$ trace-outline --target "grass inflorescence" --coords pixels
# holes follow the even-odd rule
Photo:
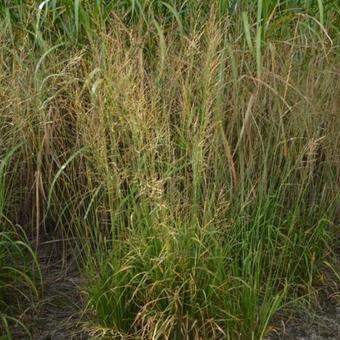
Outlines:
[[[339,219],[339,65],[339,37],[340,8],[336,1],[192,1],[117,1],[48,0],[39,2],[16,0],[0,4],[0,101],[1,156],[20,143],[20,149],[12,159],[11,186],[0,187],[0,207],[11,220],[23,224],[37,246],[45,233],[54,234],[72,246],[85,280],[84,290],[90,330],[100,337],[142,339],[260,339],[264,337],[275,313],[298,300],[313,298],[315,286],[321,283],[324,263],[331,264]],[[11,203],[1,208],[1,190],[13,192]]]

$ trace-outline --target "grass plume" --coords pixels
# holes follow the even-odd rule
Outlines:
[[[14,219],[28,221],[37,244],[45,231],[69,240],[87,281],[85,288],[89,315],[93,315],[91,330],[99,336],[151,339],[219,338],[234,339],[263,339],[274,314],[299,298],[312,296],[323,266],[333,251],[339,216],[339,83],[339,6],[336,1],[175,1],[52,1],[16,1],[0,6],[1,25],[0,74],[0,128],[6,135],[0,148],[6,150],[24,140],[20,153],[14,159],[13,190],[18,190],[17,199],[7,210]],[[53,221],[53,230],[49,230],[48,221]]]

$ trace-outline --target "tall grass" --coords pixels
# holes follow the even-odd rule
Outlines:
[[[321,278],[322,263],[331,252],[338,224],[339,160],[339,86],[337,81],[339,64],[339,7],[336,1],[123,1],[65,1],[14,2],[1,6],[1,95],[0,128],[9,134],[8,146],[23,138],[25,144],[17,160],[17,175],[28,173],[17,182],[18,190],[24,192],[11,210],[25,203],[25,219],[29,219],[37,244],[44,231],[68,239],[85,273],[88,312],[92,317],[91,330],[96,334],[111,337],[170,339],[193,338],[262,339],[274,314],[299,298],[311,298]]]
[[[17,318],[18,312],[22,312],[29,306],[34,304],[39,295],[37,287],[39,280],[38,274],[39,274],[38,265],[35,254],[29,246],[29,243],[22,229],[12,224],[6,215],[9,202],[13,203],[10,199],[12,192],[8,169],[12,158],[15,153],[22,145],[19,145],[14,148],[9,150],[6,154],[2,154],[0,166],[0,335],[10,339],[11,337],[11,326],[16,325],[22,327],[27,337],[31,335],[22,321]]]

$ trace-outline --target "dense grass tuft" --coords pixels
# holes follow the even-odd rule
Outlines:
[[[234,339],[262,339],[275,313],[298,300],[312,300],[315,286],[322,283],[323,262],[330,264],[339,221],[339,81],[340,8],[337,1],[193,1],[86,1],[68,0],[35,2],[16,0],[0,5],[0,126],[1,156],[24,141],[12,161],[11,184],[5,191],[12,193],[11,204],[4,205],[3,214],[25,225],[37,246],[46,233],[67,240],[66,245],[72,249],[86,280],[84,287],[91,331],[102,336],[153,339],[219,338]]]

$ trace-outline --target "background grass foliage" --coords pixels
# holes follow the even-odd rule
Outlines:
[[[332,261],[339,219],[339,93],[339,47],[340,7],[337,1],[215,0],[188,1],[166,0],[44,0],[5,0],[0,3],[0,211],[2,220],[21,224],[37,246],[46,233],[65,238],[77,257],[86,284],[84,290],[91,331],[99,337],[142,339],[262,339],[275,313],[301,298],[309,299],[314,296],[313,286],[321,284],[323,261]],[[24,253],[33,254],[9,227],[0,227],[0,306],[8,304],[1,291],[9,285],[26,284],[36,296],[35,284],[25,270],[3,264],[2,258],[20,257],[25,264]]]
[[[29,246],[29,243],[24,231],[18,226],[13,224],[7,215],[5,214],[15,202],[13,199],[13,193],[16,190],[11,188],[13,184],[11,173],[9,169],[12,164],[11,160],[21,147],[20,144],[12,148],[0,151],[1,158],[0,169],[0,323],[1,339],[12,339],[12,334],[11,329],[13,325],[18,326],[23,329],[25,335],[30,337],[30,332],[17,316],[19,312],[31,307],[33,307],[39,296],[38,286],[40,286],[41,276],[38,263],[35,254]]]

